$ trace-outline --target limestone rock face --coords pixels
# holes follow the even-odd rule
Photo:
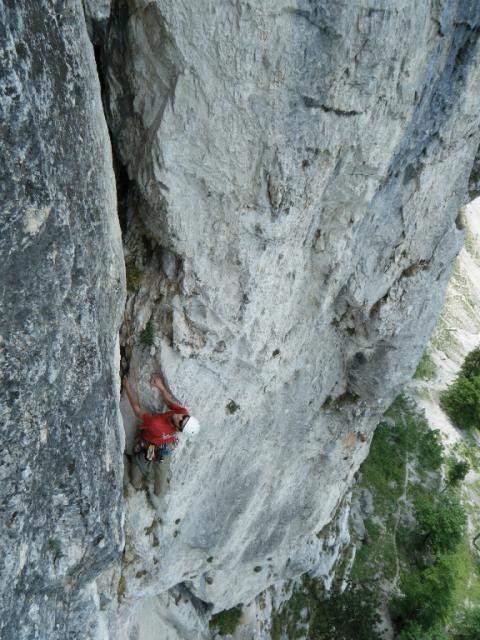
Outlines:
[[[479,141],[480,5],[470,0],[436,1],[231,0],[122,0],[10,3],[0,1],[2,52],[2,231],[0,243],[3,271],[0,361],[2,375],[1,532],[1,636],[9,639],[150,638],[159,631],[172,640],[206,636],[210,613],[250,600],[269,585],[309,571],[329,571],[335,545],[326,529],[367,451],[376,419],[411,374],[434,325],[463,232],[458,215]],[[125,515],[121,509],[123,436],[118,408],[118,334],[124,303],[124,280],[112,159],[100,91],[100,78],[115,157],[129,292],[121,337],[125,367],[145,409],[160,410],[159,398],[147,384],[151,373],[161,367],[172,390],[204,426],[197,440],[183,440],[163,470],[160,497],[125,483]],[[123,403],[128,451],[136,423]],[[88,34],[96,45],[99,79]]]
[[[126,251],[138,277],[129,299],[131,368],[142,403],[151,410],[160,407],[148,385],[149,374],[161,366],[173,391],[204,424],[198,440],[183,443],[172,458],[169,490],[160,503],[145,504],[140,494],[131,494],[127,502],[126,580],[131,598],[154,595],[180,583],[217,610],[250,600],[270,583],[311,569],[318,560],[318,533],[330,519],[366,452],[377,418],[412,373],[434,325],[462,234],[456,213],[465,199],[469,173],[478,144],[480,60],[478,42],[480,4],[459,0],[432,3],[300,0],[212,1],[116,1],[102,55],[107,93],[106,109],[116,151],[125,171]],[[149,320],[155,333],[153,346],[142,346],[138,336]],[[156,534],[138,535],[138,522],[149,514],[143,529]]]
[[[92,633],[99,600],[91,580],[118,557],[123,544],[121,488],[123,436],[118,409],[118,332],[124,304],[124,270],[110,144],[103,114],[95,62],[80,3],[41,0],[31,3],[0,3],[2,67],[1,90],[1,172],[2,230],[0,241],[2,272],[0,334],[1,410],[2,447],[0,457],[1,524],[0,529],[0,636],[6,640],[86,638]]]

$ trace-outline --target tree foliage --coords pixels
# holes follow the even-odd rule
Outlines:
[[[428,631],[448,619],[453,603],[455,587],[455,570],[449,556],[440,556],[434,564],[420,572],[413,572],[409,571],[402,575],[400,586],[403,595],[394,599],[390,605],[391,617],[397,625],[407,631],[410,624],[414,621],[421,628]]]
[[[424,497],[418,500],[415,505],[417,522],[421,533],[424,537],[424,544],[430,548],[434,554],[453,552],[462,538],[467,519],[465,511],[458,497],[449,493],[438,496],[435,501]]]
[[[464,460],[458,460],[454,459],[451,463],[448,470],[447,475],[447,487],[455,487],[459,485],[465,478],[470,469],[470,465],[468,461]]]
[[[220,635],[224,635],[233,634],[241,618],[242,612],[242,605],[238,605],[230,609],[225,610],[213,615],[209,622],[210,627],[217,629]]]
[[[470,378],[464,377],[458,377],[452,385],[440,395],[440,404],[457,427],[468,430],[480,427],[480,376],[475,376]]]
[[[467,355],[461,368],[459,376],[469,379],[475,377],[480,376],[480,345],[474,349]]]
[[[419,462],[423,469],[427,469],[431,472],[440,468],[444,459],[444,450],[439,429],[437,430],[427,429],[422,432],[420,430],[417,435],[418,453]]]
[[[381,640],[381,635],[376,631],[376,627],[380,621],[380,617],[377,612],[379,605],[378,595],[364,586],[349,584],[346,590],[342,593],[336,591],[318,603],[311,619],[308,636],[310,640]]]
[[[440,627],[438,625],[427,630],[423,629],[417,622],[412,622],[397,636],[397,640],[448,640],[448,638]]]
[[[472,609],[468,609],[464,611],[455,627],[452,637],[453,640],[479,640],[480,636],[480,606]]]

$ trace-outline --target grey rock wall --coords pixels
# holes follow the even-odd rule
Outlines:
[[[318,533],[329,520],[365,455],[376,420],[415,369],[420,353],[434,326],[454,258],[463,238],[456,212],[466,197],[467,182],[479,138],[479,51],[480,5],[470,1],[324,2],[320,0],[230,2],[167,0],[115,2],[102,58],[107,90],[106,110],[115,148],[128,177],[126,252],[141,275],[129,299],[130,328],[135,336],[130,368],[143,404],[152,410],[160,405],[147,384],[150,373],[162,366],[172,389],[203,422],[203,436],[177,450],[171,465],[170,490],[160,503],[147,504],[142,495],[131,493],[127,501],[125,576],[130,599],[153,595],[180,583],[216,610],[247,601],[272,582],[309,570],[318,560]],[[149,319],[155,330],[155,345],[145,349],[138,337]],[[137,534],[154,526],[155,536]]]
[[[479,141],[479,51],[480,7],[474,0],[325,2],[321,0],[189,1],[185,0],[41,1],[0,4],[3,69],[2,79],[2,286],[1,351],[2,396],[0,629],[4,638],[150,638],[162,627],[166,637],[205,636],[209,613],[252,599],[269,585],[318,567],[324,549],[321,538],[366,454],[376,419],[410,375],[434,326],[454,258],[463,236],[458,215]],[[172,460],[161,498],[125,485],[125,527],[121,494],[123,436],[118,408],[118,329],[121,322],[125,287],[112,160],[90,34],[96,45],[108,121],[115,152],[130,288],[121,339],[130,376],[146,409],[161,408],[147,381],[161,366],[174,393],[200,418],[204,431],[196,441],[182,441]],[[149,320],[155,332],[152,346],[142,344],[139,336]],[[130,445],[136,424],[123,403],[127,440]]]
[[[28,3],[0,2],[2,74],[0,82],[1,135],[1,290],[0,345],[1,396],[0,511],[0,636],[6,640],[34,639],[47,640],[94,637],[98,598],[92,581],[105,567],[118,560],[123,543],[121,490],[123,436],[118,409],[118,332],[124,304],[124,270],[110,144],[103,114],[97,72],[80,2],[55,2],[40,0]]]

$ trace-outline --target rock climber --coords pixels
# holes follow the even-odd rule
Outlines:
[[[162,397],[169,410],[160,414],[151,414],[143,410],[133,395],[128,379],[124,378],[122,383],[134,413],[142,422],[140,426],[141,438],[134,448],[134,460],[144,476],[148,476],[150,466],[150,462],[156,461],[161,462],[176,444],[180,432],[188,436],[196,435],[200,428],[198,420],[189,414],[189,410],[176,403],[173,397],[167,389],[162,378],[159,374],[153,374],[150,381],[153,386],[159,389]]]

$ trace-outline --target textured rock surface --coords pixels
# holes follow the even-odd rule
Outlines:
[[[170,463],[170,487],[161,498],[127,487],[124,560],[96,577],[117,557],[122,545],[120,490],[122,435],[118,432],[115,335],[120,321],[123,284],[111,158],[94,59],[80,2],[41,2],[26,9],[1,4],[3,77],[3,221],[0,249],[3,261],[1,352],[4,396],[2,428],[2,634],[7,638],[150,638],[155,627],[146,615],[160,616],[163,635],[173,639],[205,636],[209,612],[251,600],[268,585],[317,567],[324,543],[315,535],[328,524],[366,452],[378,415],[412,372],[434,325],[454,257],[463,236],[457,216],[478,145],[480,5],[468,0],[347,2],[265,0],[228,2],[176,0],[84,1],[89,31],[98,48],[109,124],[116,152],[130,289],[122,340],[132,379],[147,409],[160,406],[147,384],[150,373],[162,365],[172,389],[203,422],[202,438],[181,444]],[[155,333],[153,346],[141,345],[140,333],[149,320]],[[125,407],[129,442],[134,424]]]
[[[0,474],[1,478],[0,581],[0,636],[6,640],[87,638],[94,634],[98,597],[91,581],[106,566],[118,558],[123,543],[121,489],[123,436],[118,413],[118,331],[124,299],[123,262],[110,145],[103,115],[95,63],[80,3],[41,1],[25,4],[0,2],[2,72],[1,85],[1,170],[2,230],[0,248],[2,266],[0,362],[2,381]]]
[[[129,300],[130,328],[136,342],[130,364],[145,406],[158,404],[148,387],[148,375],[162,364],[172,389],[204,422],[203,437],[178,449],[172,462],[170,492],[160,501],[145,505],[142,495],[130,495],[127,505],[126,583],[130,598],[154,594],[183,582],[195,596],[221,609],[249,599],[274,580],[298,575],[319,560],[317,532],[328,522],[365,454],[376,418],[413,371],[423,347],[432,330],[462,234],[455,222],[478,144],[478,105],[480,5],[460,0],[430,3],[271,1],[221,3],[156,0],[152,2],[114,2],[108,40],[102,55],[107,88],[107,112],[117,153],[127,172],[127,254],[141,274]],[[147,350],[137,339],[149,319],[155,329],[155,345]],[[138,518],[147,514],[156,536],[138,536]]]

